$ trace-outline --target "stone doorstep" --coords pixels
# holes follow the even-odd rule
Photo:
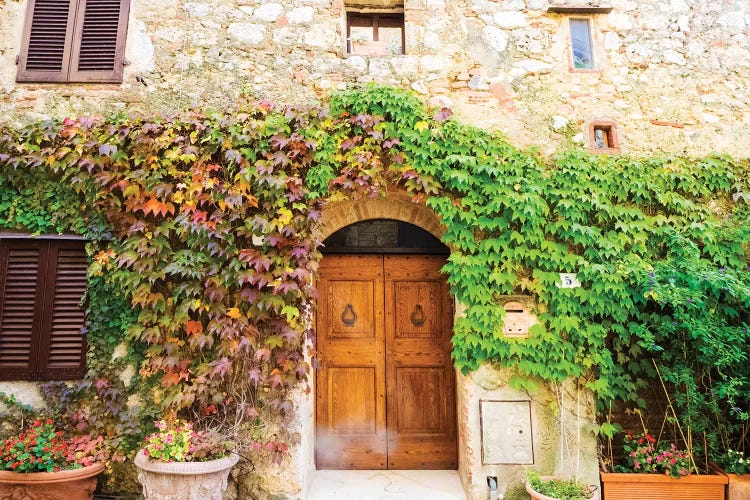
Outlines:
[[[449,500],[466,500],[466,495],[460,481],[457,471],[453,470],[320,470],[313,472],[311,488],[306,500]]]

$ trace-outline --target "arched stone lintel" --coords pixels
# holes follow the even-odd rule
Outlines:
[[[332,204],[323,209],[318,238],[322,241],[338,230],[357,222],[375,219],[391,219],[414,224],[440,239],[445,229],[441,224],[437,215],[427,206],[414,202],[409,194],[402,191],[393,191],[389,190],[375,197],[367,198],[350,199]]]

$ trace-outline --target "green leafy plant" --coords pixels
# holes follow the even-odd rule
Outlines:
[[[143,449],[146,456],[154,460],[168,462],[185,462],[213,460],[227,455],[234,445],[217,433],[209,430],[195,431],[191,423],[178,419],[169,421],[163,420],[154,423],[158,431],[146,437],[146,444]]]
[[[725,451],[725,453],[715,457],[715,461],[725,473],[734,474],[750,474],[750,459],[746,458],[744,452],[729,449]]]
[[[586,500],[592,498],[595,491],[595,487],[582,484],[578,479],[565,479],[541,477],[537,471],[530,471],[527,475],[527,481],[533,490],[539,493],[558,500]]]
[[[58,429],[53,419],[34,419],[20,435],[8,438],[0,443],[0,470],[28,473],[33,472],[53,472],[65,469],[73,469],[88,465],[96,461],[97,455],[95,447],[85,446],[83,441],[79,437],[70,441],[64,437],[64,432]]]

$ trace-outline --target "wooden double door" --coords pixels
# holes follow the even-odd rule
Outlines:
[[[452,307],[445,278],[439,271],[446,259],[437,256],[328,255],[321,260],[317,324],[317,344],[321,364],[316,375],[316,463],[318,469],[455,469],[457,465],[455,398],[455,375],[451,359]]]

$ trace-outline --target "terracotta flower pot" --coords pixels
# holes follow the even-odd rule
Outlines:
[[[31,498],[37,500],[85,500],[92,499],[97,484],[96,476],[104,470],[104,464],[97,463],[79,469],[63,470],[56,472],[43,472],[23,473],[7,471],[0,471],[0,499],[22,499]]]
[[[558,500],[557,498],[548,496],[538,492],[533,489],[528,481],[525,485],[526,490],[530,495],[532,500]],[[589,500],[599,500],[599,492],[595,489],[592,494]],[[544,476],[540,479],[545,480],[549,480],[556,478],[553,476]]]
[[[226,489],[229,472],[240,458],[234,454],[219,459],[201,462],[165,462],[150,460],[141,450],[136,456],[134,461],[139,470],[138,477],[143,487],[143,492],[146,500],[221,500],[223,493]]]
[[[690,475],[677,479],[661,474],[611,473],[600,472],[604,500],[632,500],[637,499],[660,500],[724,500],[727,477],[723,475],[712,474]]]

